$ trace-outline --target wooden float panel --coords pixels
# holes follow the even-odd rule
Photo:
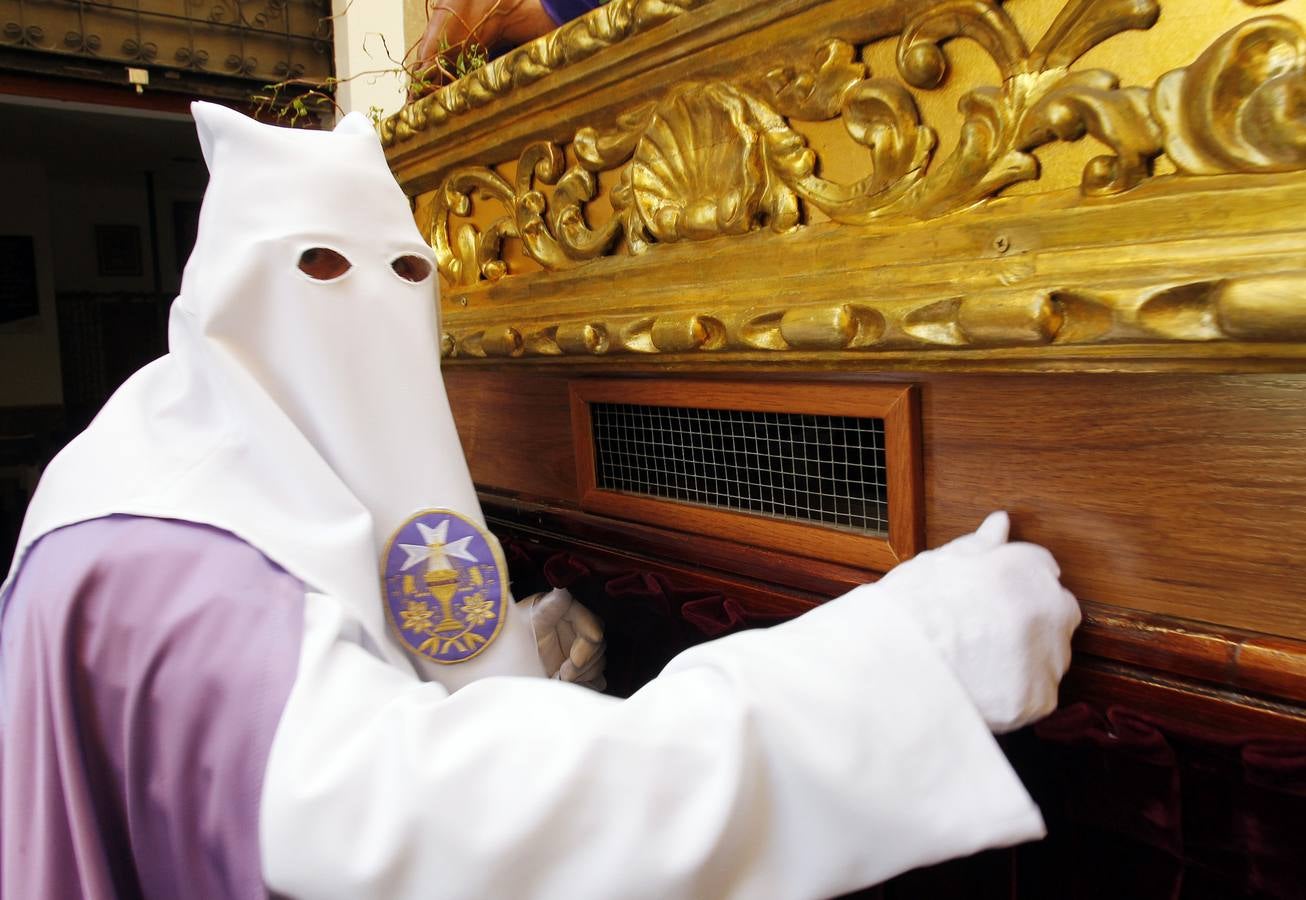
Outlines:
[[[1306,640],[1306,481],[1306,375],[1177,376],[1175,375],[924,375],[910,379],[920,385],[926,546],[936,546],[974,527],[990,509],[1009,509],[1017,537],[1048,546],[1062,563],[1064,581],[1080,598],[1114,606]],[[571,511],[579,506],[568,402],[568,376],[537,370],[454,369],[445,373],[448,389],[474,479],[481,489]],[[740,548],[739,566],[747,567],[747,551]],[[813,579],[817,593],[830,581]]]

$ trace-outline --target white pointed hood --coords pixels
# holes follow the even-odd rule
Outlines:
[[[366,118],[352,113],[331,133],[268,127],[213,103],[192,105],[210,175],[195,247],[171,312],[168,354],[130,377],[91,424],[48,467],[26,516],[13,569],[40,535],[68,524],[119,512],[207,523],[234,533],[322,593],[335,595],[352,611],[383,655],[395,662],[408,660],[452,689],[487,674],[543,674],[526,617],[505,601],[470,658],[445,666],[424,660],[410,634],[406,650],[398,613],[387,623],[381,557],[399,561],[388,570],[398,602],[400,585],[423,592],[423,570],[403,535],[436,535],[440,521],[453,522],[452,556],[433,543],[423,560],[457,558],[462,585],[454,602],[487,605],[484,596],[497,586],[507,597],[497,542],[483,533],[483,518],[454,427],[440,373],[435,277],[409,281],[392,264],[406,257],[408,276],[434,271],[432,254],[414,224],[407,201],[388,170],[378,139]],[[298,267],[306,251],[339,253],[349,269],[324,281]],[[429,508],[453,512],[417,520],[414,515]]]

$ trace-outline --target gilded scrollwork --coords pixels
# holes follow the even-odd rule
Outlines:
[[[677,354],[722,351],[914,351],[1117,344],[1306,340],[1306,316],[1299,299],[1306,287],[1306,272],[1292,272],[1119,287],[991,291],[962,296],[809,305],[790,308],[721,308],[701,311],[668,311],[653,315],[620,315],[546,324],[511,323],[444,334],[445,356],[469,358],[504,358],[530,356],[602,356],[612,354]]]
[[[1152,87],[1122,86],[1116,74],[1101,68],[1071,69],[1086,52],[1126,30],[1148,30],[1159,18],[1159,0],[1065,0],[1051,25],[1032,48],[998,0],[941,0],[911,13],[897,39],[892,75],[872,74],[855,46],[837,38],[819,44],[807,61],[739,79],[685,82],[617,117],[610,125],[580,128],[570,143],[572,162],[559,144],[541,140],[524,148],[512,184],[487,167],[462,167],[446,175],[431,204],[427,227],[446,281],[460,287],[506,275],[501,242],[518,238],[526,254],[548,270],[566,269],[620,249],[638,255],[654,244],[700,240],[768,228],[779,233],[797,229],[814,209],[838,223],[861,225],[929,220],[980,205],[1014,184],[1039,178],[1037,147],[1089,136],[1108,151],[1089,160],[1079,182],[1085,197],[1125,193],[1150,176],[1153,159],[1165,152],[1181,175],[1306,169],[1306,38],[1300,25],[1282,15],[1253,18],[1227,32],[1187,68],[1169,72]],[[960,136],[946,157],[938,156],[939,141],[912,92],[936,89],[949,77],[949,40],[972,40],[992,58],[1000,74],[999,84],[978,86],[960,97]],[[823,177],[817,153],[793,123],[837,120],[864,152],[865,175],[848,183]],[[503,209],[503,215],[480,229],[465,220],[474,193]],[[615,173],[610,217],[588,215],[603,173]]]
[[[1156,117],[1164,129],[1166,153],[1180,171],[1192,174],[1286,171],[1306,168],[1306,32],[1299,23],[1282,16],[1265,16],[1249,20],[1226,33],[1189,67],[1165,74],[1158,82],[1151,98]]]
[[[996,0],[945,0],[914,14],[898,37],[895,78],[873,77],[852,46],[838,39],[820,45],[808,66],[774,68],[754,79],[682,83],[659,100],[628,111],[607,128],[582,127],[571,142],[577,163],[566,169],[561,148],[548,142],[532,143],[519,158],[517,184],[512,186],[487,168],[462,168],[449,175],[438,192],[428,227],[446,279],[460,286],[507,273],[498,251],[504,237],[520,238],[526,253],[547,269],[563,269],[608,252],[620,240],[636,255],[653,244],[737,234],[763,227],[786,232],[804,221],[804,204],[846,224],[934,218],[979,204],[1012,184],[1038,178],[1037,146],[1091,135],[1112,151],[1089,162],[1081,187],[1088,196],[1128,191],[1145,177],[1164,140],[1143,87],[1122,88],[1116,76],[1100,68],[1070,72],[1069,66],[1091,48],[1124,30],[1150,28],[1160,12],[1156,0],[1070,0],[1032,50]],[[936,160],[937,134],[923,119],[908,86],[928,91],[942,83],[948,73],[947,40],[969,38],[987,51],[999,68],[1001,84],[976,88],[961,98],[962,136],[948,158]],[[867,175],[848,184],[822,178],[816,153],[790,122],[837,119],[867,154]],[[469,210],[472,190],[503,206],[507,214],[482,232],[451,220]],[[619,169],[609,221],[588,226],[584,206],[596,196],[599,173]]]

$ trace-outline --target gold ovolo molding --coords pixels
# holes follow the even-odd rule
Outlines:
[[[553,322],[500,322],[487,327],[455,328],[442,335],[445,356],[466,359],[654,354],[810,351],[864,352],[1019,348],[1023,347],[1278,341],[1306,341],[1306,270],[1264,275],[1106,288],[1075,288],[997,291],[940,298],[895,299],[775,308],[671,310],[654,315],[613,315]]]
[[[502,243],[513,238],[544,270],[565,270],[614,254],[640,255],[658,244],[701,241],[766,229],[784,233],[802,228],[813,208],[837,223],[893,225],[931,220],[983,206],[1009,186],[1040,179],[1035,149],[1049,143],[1093,137],[1109,151],[1089,160],[1079,182],[1084,202],[1108,202],[1153,179],[1154,161],[1164,153],[1180,178],[1232,173],[1255,174],[1306,169],[1306,119],[1299,112],[1306,85],[1306,31],[1284,15],[1257,16],[1228,30],[1187,67],[1162,74],[1152,86],[1121,86],[1118,76],[1104,69],[1071,70],[1072,64],[1094,47],[1125,31],[1150,29],[1160,13],[1159,0],[1066,0],[1049,29],[1031,46],[997,0],[943,0],[912,11],[897,38],[894,77],[874,77],[853,45],[837,38],[821,43],[808,66],[782,66],[734,81],[714,80],[674,84],[657,100],[634,107],[607,124],[579,128],[568,146],[538,140],[521,151],[512,183],[484,165],[452,169],[435,190],[422,225],[435,249],[442,277],[449,286],[469,286],[510,275]],[[970,38],[995,61],[1002,79],[962,95],[960,138],[950,155],[939,159],[937,136],[908,88],[931,91],[946,81],[949,40]],[[864,151],[866,173],[849,183],[823,178],[820,155],[790,123],[837,120]],[[474,194],[505,212],[480,228],[469,221]],[[602,173],[614,173],[610,214],[592,209]]]

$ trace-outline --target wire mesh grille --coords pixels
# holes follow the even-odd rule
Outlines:
[[[887,487],[883,419],[784,413],[768,413],[594,402],[591,407],[596,467],[596,486],[600,488],[820,524],[867,533],[885,534],[888,523]]]

